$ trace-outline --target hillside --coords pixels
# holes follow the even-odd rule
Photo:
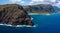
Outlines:
[[[0,5],[0,23],[5,24],[10,24],[15,26],[16,25],[28,25],[33,26],[34,24],[31,19],[31,18],[26,11],[24,11],[22,6],[21,5],[13,4],[8,4],[6,5]]]
[[[25,10],[30,13],[55,13],[56,12],[53,7],[52,5],[48,4],[41,4],[37,5],[33,5],[29,6],[31,5],[23,7],[24,9]]]
[[[0,5],[0,23],[6,24],[17,25],[28,25],[33,26],[34,24],[31,19],[31,17],[27,14],[32,13],[38,13],[40,14],[43,13],[41,14],[46,13],[55,13],[56,12],[52,6],[53,5],[47,4],[43,4],[35,5],[23,6],[16,4],[8,4],[4,5]]]

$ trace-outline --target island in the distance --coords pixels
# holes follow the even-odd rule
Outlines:
[[[8,4],[4,5],[0,5],[0,24],[10,24],[14,26],[19,25],[28,25],[33,26],[34,24],[34,23],[31,19],[31,17],[27,14],[32,13],[36,13],[40,14],[43,13],[41,14],[46,13],[44,14],[49,13],[55,13],[56,12],[50,4],[43,4],[37,5],[33,5],[29,6],[31,5],[27,6],[23,6],[16,4]]]

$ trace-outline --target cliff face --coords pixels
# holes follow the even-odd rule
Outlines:
[[[2,6],[1,4],[0,9],[0,23],[6,24],[17,25],[29,25],[33,26],[34,24],[31,20],[31,19],[27,12],[23,10],[23,7],[19,5],[13,4],[15,5],[12,4],[10,5],[4,5]]]
[[[54,13],[55,11],[53,7],[51,6],[53,5],[47,4],[41,4],[37,5],[27,6],[23,9],[27,10],[27,12],[32,12],[32,13],[36,12],[41,13]]]
[[[31,17],[28,15],[28,11],[30,13],[54,13],[55,11],[53,7],[51,6],[53,5],[47,4],[43,4],[37,5],[27,6],[23,6],[15,4],[9,4],[5,5],[0,5],[0,23],[6,24],[17,25],[29,25],[33,26],[35,24],[31,21]]]

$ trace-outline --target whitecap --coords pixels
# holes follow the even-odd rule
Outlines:
[[[28,25],[18,25],[14,27],[36,27],[36,25],[32,26]]]
[[[13,26],[9,24],[8,24],[5,26]]]
[[[5,24],[0,24],[0,25],[4,25]]]
[[[52,15],[48,13],[47,15],[46,13],[47,16]]]
[[[1,25],[5,26],[16,27],[36,27],[36,25],[32,26],[28,25],[19,25],[15,26],[8,24],[0,24]]]
[[[27,25],[26,27],[36,27],[36,25],[32,26]]]
[[[33,18],[31,16],[31,20],[33,20]]]

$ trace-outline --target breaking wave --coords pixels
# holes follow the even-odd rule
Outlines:
[[[36,25],[32,26],[28,25],[19,25],[15,26],[8,24],[0,24],[1,26],[5,26],[16,27],[36,27]]]

